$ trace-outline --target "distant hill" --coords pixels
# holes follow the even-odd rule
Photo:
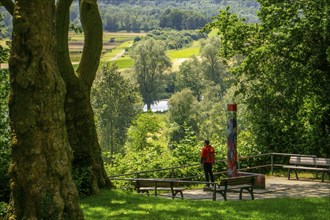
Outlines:
[[[193,0],[98,0],[105,31],[122,31],[137,32],[142,31],[147,32],[154,29],[158,29],[167,28],[179,30],[187,30],[200,29],[207,23],[211,21],[212,17],[218,14],[220,9],[224,9],[228,6],[230,6],[230,10],[235,13],[240,17],[244,17],[247,22],[258,22],[258,19],[256,15],[259,6],[256,0]],[[74,21],[78,8],[76,4],[76,8],[73,12],[71,17]]]
[[[258,3],[254,0],[236,0],[232,1],[226,0],[100,0],[97,2],[107,4],[118,5],[126,3],[126,4],[141,5],[156,5],[156,6],[164,3],[168,4],[169,3],[176,4],[180,4],[185,3],[192,4],[221,4],[225,5],[231,2],[236,2],[240,4],[244,4],[257,7]]]

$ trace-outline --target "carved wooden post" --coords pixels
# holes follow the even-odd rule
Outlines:
[[[238,176],[237,165],[237,117],[236,119],[237,104],[228,104],[227,107],[228,114],[227,115],[227,132],[228,130],[227,137],[227,145],[228,149],[227,158],[227,163],[228,177],[233,177]]]

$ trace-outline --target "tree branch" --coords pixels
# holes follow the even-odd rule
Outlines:
[[[14,2],[11,0],[0,0],[0,2],[13,17],[14,11]]]
[[[95,78],[96,72],[98,68],[99,63],[102,50],[103,42],[103,35],[102,22],[100,14],[98,9],[97,0],[79,0],[80,6],[80,12],[81,22],[85,37],[83,51],[82,56],[77,72],[78,76],[86,83],[88,88],[91,88],[93,82]]]
[[[58,68],[59,68],[61,75],[65,82],[69,82],[67,81],[72,80],[77,76],[75,76],[73,67],[70,58],[68,42],[68,36],[70,21],[70,7],[72,3],[73,0],[60,0],[57,2],[56,9],[56,38],[57,44],[56,48]]]

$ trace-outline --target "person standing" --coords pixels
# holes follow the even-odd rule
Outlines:
[[[201,165],[203,168],[206,182],[209,182],[211,179],[211,182],[214,182],[214,178],[212,169],[215,161],[215,153],[214,149],[210,144],[209,140],[205,140],[204,143],[204,147],[202,148],[201,155]],[[207,184],[208,187],[211,185]]]

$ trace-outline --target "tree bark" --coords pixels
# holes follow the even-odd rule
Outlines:
[[[78,194],[72,179],[71,172],[72,151],[68,142],[65,126],[64,100],[65,94],[65,85],[58,70],[55,55],[55,1],[35,0],[16,1],[13,22],[13,43],[9,65],[11,81],[11,91],[9,104],[10,122],[13,134],[12,145],[12,161],[10,167],[10,178],[11,195],[7,219],[83,219],[83,214],[79,207],[77,200]]]
[[[79,192],[85,194],[93,194],[98,192],[99,188],[109,187],[111,183],[105,171],[101,154],[101,149],[98,141],[94,119],[94,115],[90,101],[90,93],[92,85],[99,63],[103,42],[102,38],[103,36],[102,23],[96,0],[80,1],[80,15],[85,37],[84,47],[82,57],[76,74],[70,60],[68,46],[69,14],[69,10],[72,0],[59,0],[57,7],[57,39],[58,43],[57,50],[58,64],[62,76],[66,84],[67,92],[65,102],[66,124],[70,144],[74,151],[73,170]]]

